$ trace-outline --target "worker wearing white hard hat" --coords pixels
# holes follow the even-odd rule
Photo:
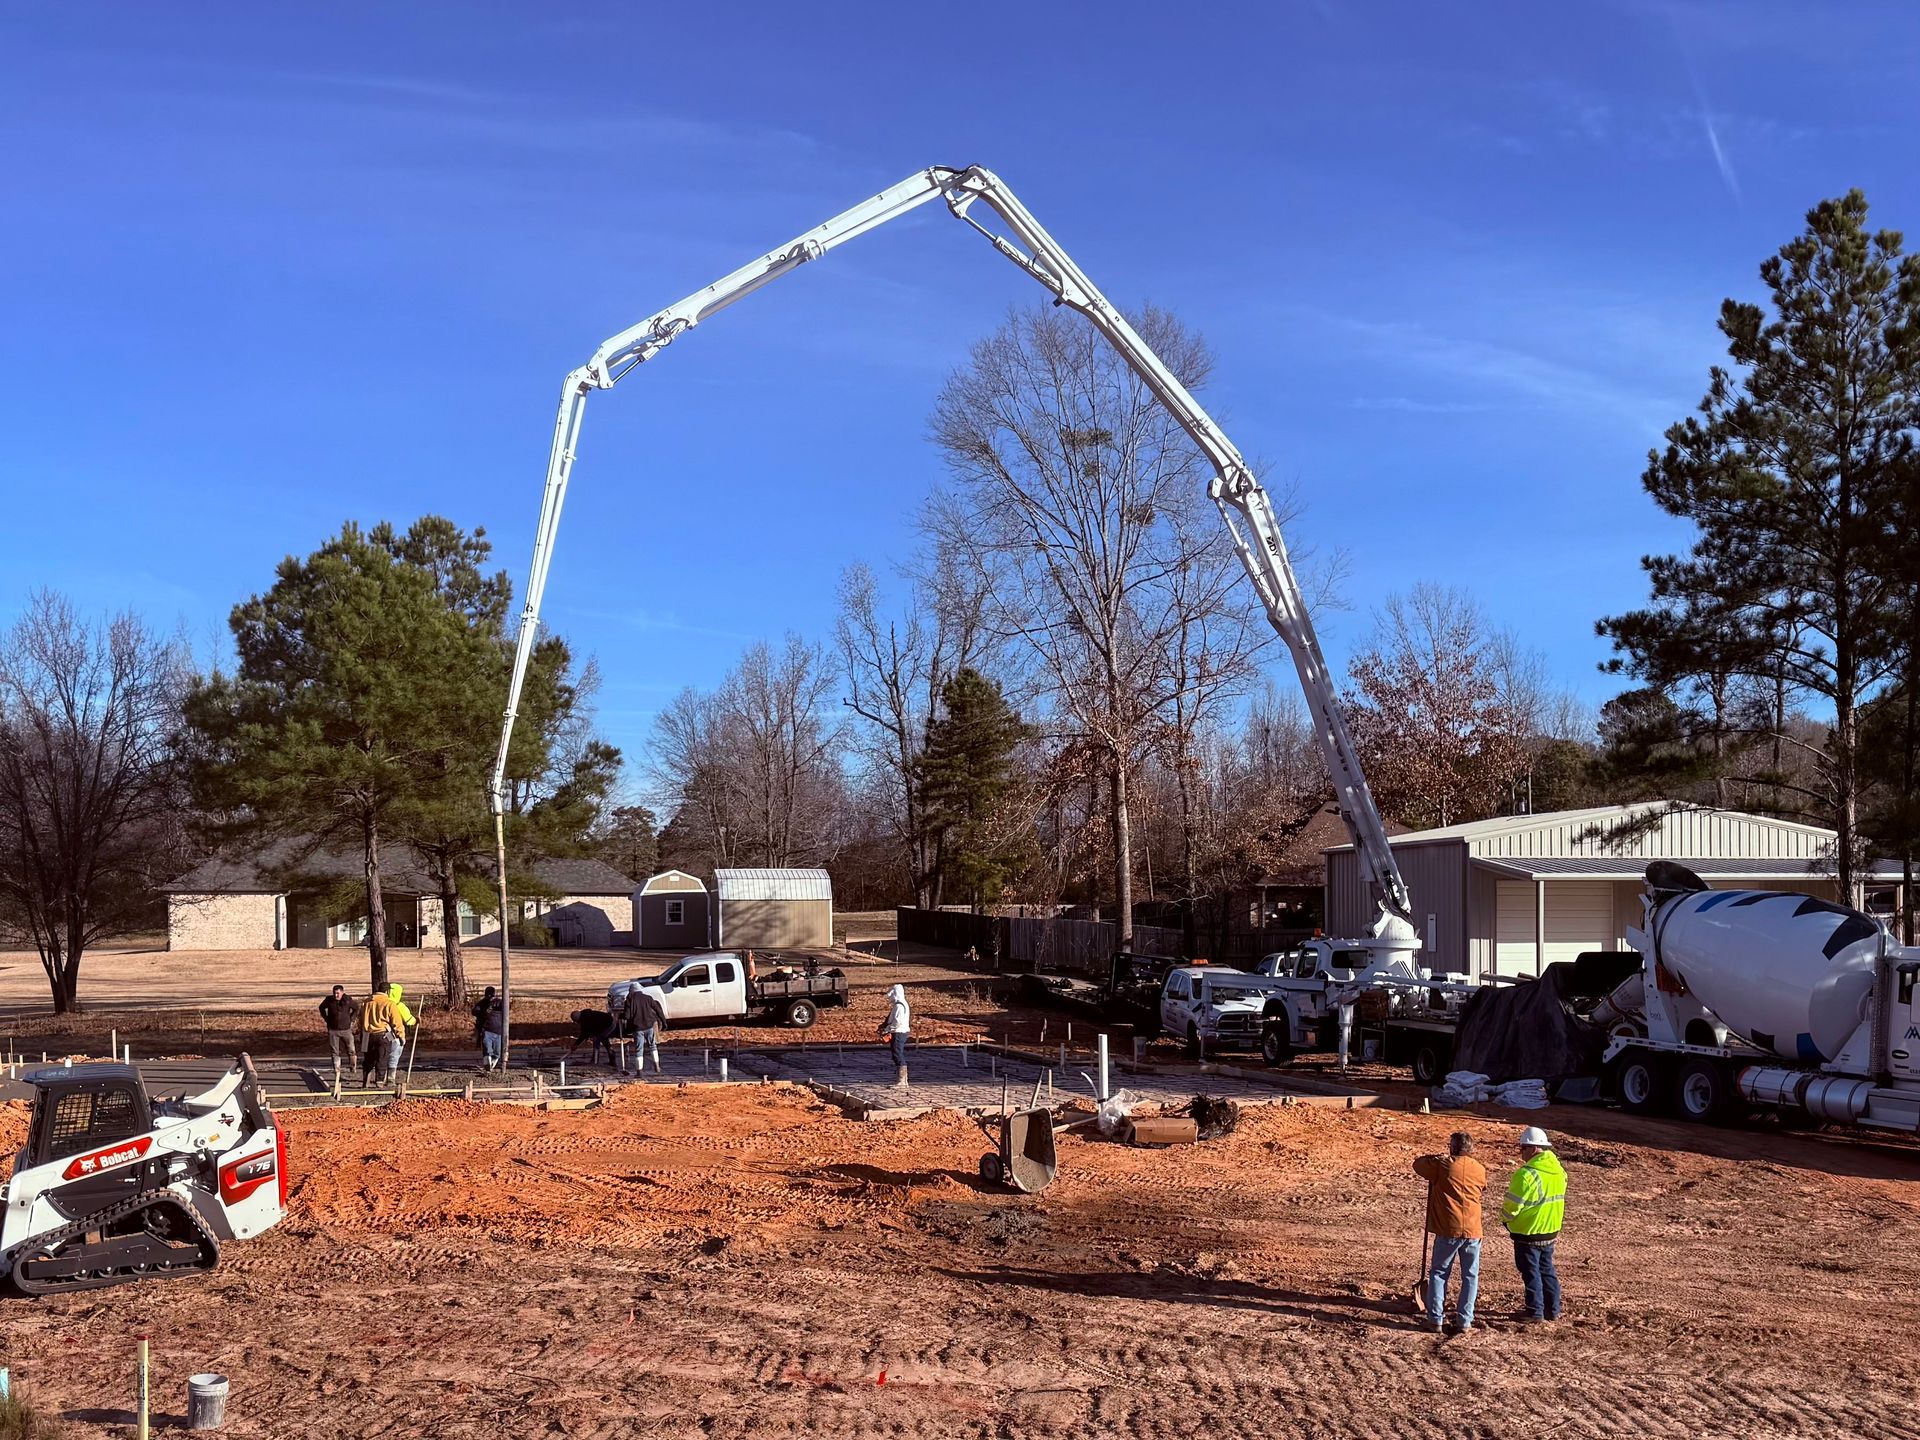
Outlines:
[[[1561,1312],[1561,1293],[1552,1253],[1563,1225],[1566,1188],[1565,1172],[1544,1129],[1528,1126],[1518,1139],[1522,1162],[1513,1173],[1501,1214],[1513,1242],[1516,1267],[1522,1279],[1525,1305],[1517,1318],[1526,1324],[1557,1320]]]

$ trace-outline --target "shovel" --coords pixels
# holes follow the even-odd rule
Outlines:
[[[1425,1318],[1427,1314],[1426,1299],[1426,1281],[1429,1264],[1431,1233],[1426,1228],[1423,1217],[1422,1231],[1423,1235],[1422,1254],[1419,1271],[1412,1285],[1412,1296],[1414,1313],[1418,1317]]]

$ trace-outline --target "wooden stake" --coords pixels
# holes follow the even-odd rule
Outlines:
[[[137,1388],[137,1440],[149,1440],[150,1430],[150,1354],[148,1337],[142,1334],[138,1341]]]

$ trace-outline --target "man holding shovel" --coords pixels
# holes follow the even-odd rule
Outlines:
[[[1429,1181],[1425,1229],[1431,1240],[1431,1261],[1424,1264],[1421,1297],[1425,1329],[1437,1333],[1443,1329],[1447,1279],[1457,1259],[1461,1273],[1456,1320],[1446,1329],[1454,1335],[1471,1332],[1477,1293],[1482,1230],[1482,1197],[1487,1178],[1484,1168],[1473,1156],[1472,1138],[1461,1131],[1450,1134],[1447,1155],[1420,1156],[1413,1164],[1415,1174]]]

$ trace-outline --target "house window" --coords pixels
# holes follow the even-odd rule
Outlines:
[[[673,926],[679,926],[685,924],[685,900],[669,899],[665,905],[665,924]]]
[[[481,918],[468,902],[462,900],[457,903],[458,927],[459,935],[463,938],[472,938],[478,935],[481,929]]]

